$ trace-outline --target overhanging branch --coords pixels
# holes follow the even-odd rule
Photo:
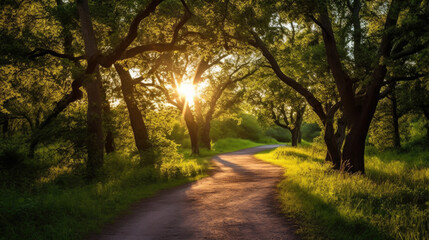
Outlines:
[[[53,50],[40,48],[36,48],[36,49],[32,51],[28,54],[29,58],[33,60],[34,59],[45,55],[49,55],[60,58],[72,60],[71,61],[77,62],[80,60],[84,60],[85,58],[85,56],[74,56],[57,52]]]

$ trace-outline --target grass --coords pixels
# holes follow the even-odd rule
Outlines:
[[[262,145],[247,140],[235,139],[222,139],[214,144],[214,151],[202,150],[201,156],[197,157],[188,155],[188,150],[182,150],[183,157],[175,161],[165,161],[157,168],[144,168],[138,167],[138,161],[124,154],[117,153],[106,156],[103,172],[95,182],[87,183],[82,179],[81,169],[64,164],[61,159],[55,160],[51,156],[46,161],[52,165],[41,174],[22,178],[23,182],[11,184],[4,182],[0,185],[0,239],[78,239],[84,237],[87,233],[98,231],[103,224],[111,221],[134,203],[140,199],[152,196],[161,190],[170,188],[197,180],[208,175],[206,171],[210,166],[209,161],[211,156],[224,152],[228,152],[250,147]],[[28,162],[27,170],[21,168],[15,175],[2,175],[2,179],[13,179],[36,167]]]
[[[220,153],[226,152],[230,152],[242,149],[254,147],[264,145],[263,143],[257,143],[249,140],[241,139],[229,138],[225,138],[227,139],[222,139],[213,144],[213,151]]]
[[[366,175],[352,175],[331,170],[329,165],[323,162],[324,152],[318,151],[311,147],[302,147],[296,148],[282,147],[276,149],[263,152],[256,155],[259,159],[279,165],[285,168],[285,177],[279,184],[279,196],[284,213],[295,220],[300,225],[298,232],[304,239],[427,239],[429,235],[429,191],[428,187],[429,179],[429,151],[402,153],[392,152],[377,153],[369,150],[366,156]]]
[[[218,154],[222,153],[231,152],[247,148],[255,147],[260,146],[267,144],[276,144],[279,142],[273,141],[261,143],[254,142],[250,140],[235,138],[224,138],[226,139],[221,139],[212,144],[212,148],[213,149],[209,150],[202,148],[200,148],[200,157],[204,158],[205,157],[209,157]],[[180,149],[180,152],[186,156],[190,157],[191,155],[191,150],[187,148],[185,149]]]

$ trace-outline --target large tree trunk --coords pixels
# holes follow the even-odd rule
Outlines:
[[[191,144],[192,154],[199,155],[199,141],[198,130],[198,126],[192,113],[190,108],[189,107],[188,103],[185,107],[184,105],[184,119],[189,133]]]
[[[201,139],[201,143],[202,147],[210,150],[211,148],[211,143],[210,132],[211,124],[210,126],[211,118],[210,120],[206,119],[202,128],[201,129],[200,137]]]
[[[214,113],[217,100],[219,99],[222,92],[222,91],[223,90],[219,91],[217,95],[215,94],[212,99],[209,110],[206,114],[204,123],[201,129],[200,137],[201,139],[202,147],[206,148],[210,150],[211,148],[211,138],[210,136],[211,122]]]
[[[97,76],[88,78],[85,85],[88,98],[87,118],[88,136],[88,143],[87,147],[88,151],[88,160],[87,164],[88,176],[91,178],[95,176],[98,170],[102,167],[103,163],[104,151],[104,137],[102,123],[102,110],[103,106],[102,95],[102,87],[100,79],[97,73]],[[96,71],[99,71],[97,66]]]
[[[367,133],[363,128],[366,128],[362,125],[352,128],[350,132],[347,136],[345,142],[344,149],[342,155],[344,169],[349,172],[354,173],[359,172],[364,173],[365,171],[364,164],[364,160],[365,140]]]
[[[384,28],[384,33],[381,40],[376,65],[371,76],[371,82],[366,88],[365,96],[363,100],[356,100],[353,87],[353,82],[344,70],[339,55],[327,9],[323,10],[320,15],[319,24],[321,24],[327,59],[338,89],[341,100],[344,115],[346,120],[349,125],[350,131],[346,137],[344,147],[342,154],[342,165],[345,170],[352,173],[359,172],[364,173],[364,158],[365,142],[369,127],[379,100],[380,90],[387,71],[386,65],[381,59],[389,57],[392,48],[393,32],[391,28],[395,27],[397,22],[400,10],[400,1],[393,0],[389,8]]]
[[[134,87],[132,82],[132,78],[129,72],[124,69],[120,64],[114,64],[116,70],[120,78],[121,83],[121,87],[125,102],[128,110],[130,122],[132,128],[136,146],[140,154],[141,160],[143,165],[153,165],[154,161],[153,150],[151,145],[147,128],[144,122],[143,117],[140,110],[137,105],[137,102],[134,96]]]
[[[107,154],[111,153],[115,151],[114,137],[113,132],[113,118],[112,113],[110,107],[110,103],[108,102],[105,89],[103,87],[103,113],[104,127],[106,134],[104,147]]]
[[[368,92],[365,104],[355,119],[350,125],[350,130],[346,137],[343,151],[342,155],[342,159],[346,166],[348,171],[353,173],[358,172],[364,173],[364,158],[365,142],[371,121],[375,112],[379,97],[380,86],[372,86]],[[374,79],[384,78],[386,71],[386,67],[381,67],[375,71],[374,75]]]
[[[292,137],[292,147],[297,147],[298,145],[299,135],[300,129],[299,127],[295,127],[295,128],[290,130]]]
[[[327,152],[325,160],[329,161],[333,164],[333,168],[335,169],[339,169],[341,164],[341,152],[338,146],[334,131],[334,129],[332,119],[330,119],[325,123],[325,127],[324,140],[327,147]]]
[[[106,134],[105,147],[106,153],[108,154],[114,152],[115,150],[114,138],[113,133],[111,130],[108,130]]]
[[[299,145],[297,144],[301,142],[301,127],[305,110],[305,105],[304,107],[300,107],[296,113],[296,116],[293,129],[291,129],[292,139],[292,146],[296,147]],[[291,116],[291,120],[293,120],[292,118]]]
[[[102,122],[102,87],[97,60],[98,52],[97,45],[89,12],[88,1],[86,0],[79,0],[77,3],[78,11],[81,25],[81,29],[85,47],[85,53],[88,64],[86,72],[85,86],[88,97],[87,120],[88,134],[87,145],[88,155],[87,166],[88,178],[94,178],[97,172],[103,165],[104,149],[104,138]]]
[[[337,120],[337,129],[335,132],[333,136],[332,137],[333,127],[329,126],[328,128],[329,134],[328,132],[328,137],[326,137],[326,131],[325,134],[325,140],[326,144],[330,146],[331,152],[328,149],[326,154],[325,161],[329,161],[333,164],[333,168],[336,169],[340,169],[341,163],[341,151],[343,143],[344,143],[345,135],[347,124],[345,121],[344,117],[341,117],[341,118]],[[334,144],[336,144],[336,148],[335,149]]]

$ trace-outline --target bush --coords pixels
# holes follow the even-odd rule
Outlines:
[[[231,138],[239,138],[246,139],[258,142],[264,137],[264,132],[261,127],[255,116],[247,114],[239,114],[238,118],[228,118],[221,120],[213,120],[211,124],[211,128],[210,135],[214,142],[220,139]]]
[[[280,142],[290,142],[291,140],[291,134],[289,130],[283,128],[278,126],[274,126],[267,129],[265,132],[266,135],[275,139]]]
[[[167,137],[168,139],[172,140],[176,143],[181,145],[182,147],[186,148],[191,146],[189,136],[187,132],[186,128],[179,123],[175,123],[171,132]]]
[[[307,140],[305,141],[312,142],[316,137],[320,136],[321,130],[318,124],[314,123],[306,123],[304,122],[301,127],[301,135],[302,139]]]

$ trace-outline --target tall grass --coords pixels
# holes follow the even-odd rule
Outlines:
[[[87,232],[96,231],[101,224],[107,222],[123,211],[134,202],[140,199],[151,196],[161,189],[169,188],[195,180],[205,176],[205,171],[209,166],[208,159],[184,159],[179,162],[166,162],[155,168],[140,168],[137,161],[133,161],[124,155],[113,154],[106,157],[103,172],[97,180],[90,183],[86,183],[83,176],[65,167],[53,166],[33,184],[33,188],[11,188],[4,186],[0,188],[0,239],[75,239],[80,238]]]
[[[138,155],[133,156],[123,153],[114,153],[106,156],[104,165],[100,175],[95,181],[88,183],[84,178],[84,169],[83,160],[74,162],[70,159],[64,159],[62,152],[51,151],[47,149],[38,149],[42,159],[33,160],[27,159],[11,170],[0,172],[0,239],[78,239],[83,237],[89,232],[97,231],[105,223],[111,221],[133,203],[143,198],[152,196],[161,189],[169,188],[202,178],[207,175],[206,170],[210,168],[210,157],[219,153],[232,151],[259,145],[251,141],[238,139],[224,139],[215,143],[215,151],[202,150],[202,154],[198,157],[189,155],[189,150],[181,150],[182,154],[175,152],[163,152],[157,167],[140,167]]]
[[[300,227],[298,232],[306,239],[428,239],[429,233],[428,219],[429,213],[429,151],[406,153],[385,152],[380,154],[368,153],[366,157],[366,175],[352,175],[332,170],[329,165],[323,162],[324,157],[323,152],[315,151],[310,147],[292,148],[283,147],[263,153],[257,154],[257,158],[285,167],[285,177],[278,186],[280,193],[279,197],[286,215],[296,220]]]

